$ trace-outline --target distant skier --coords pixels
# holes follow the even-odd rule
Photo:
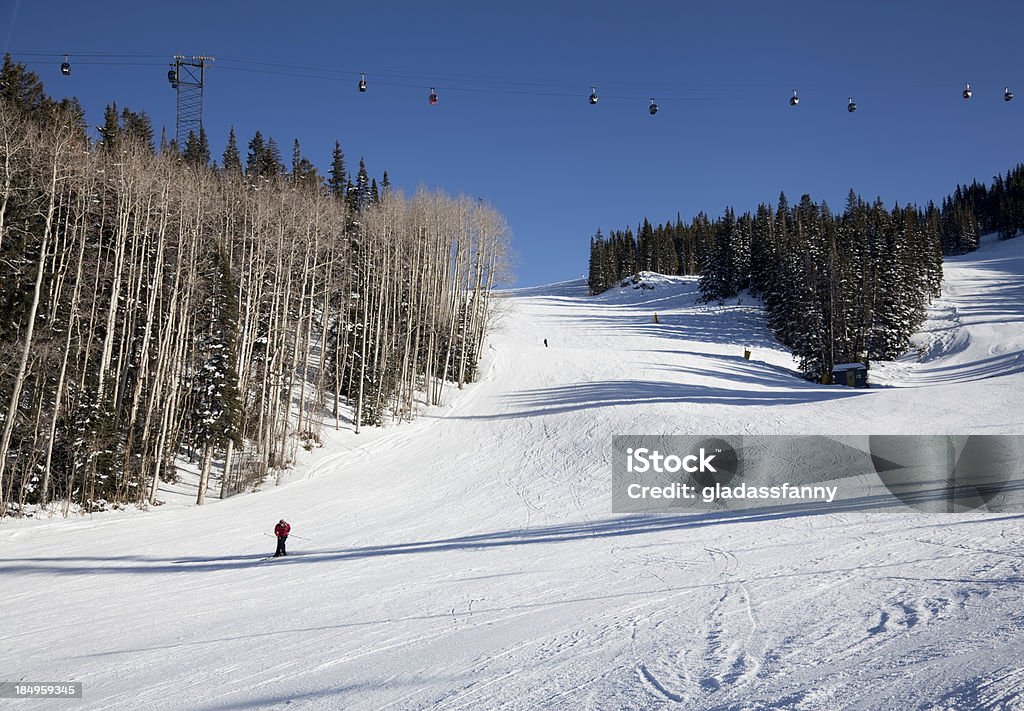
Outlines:
[[[286,556],[287,554],[285,546],[287,538],[290,532],[291,526],[282,518],[275,527],[274,532],[277,538],[277,549],[273,557],[277,557]]]
[[[548,342],[546,338],[543,340],[545,348],[546,347],[548,347]]]

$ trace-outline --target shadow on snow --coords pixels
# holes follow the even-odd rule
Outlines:
[[[794,504],[739,510],[722,510],[680,515],[667,514],[651,515],[636,514],[591,522],[578,522],[540,527],[515,529],[441,539],[360,547],[301,551],[272,562],[266,560],[267,555],[247,554],[238,556],[165,558],[143,556],[10,558],[0,559],[0,575],[37,572],[59,575],[186,573],[251,568],[262,565],[285,566],[364,559],[387,556],[481,550],[525,545],[570,543],[585,540],[653,534],[731,524],[744,524],[830,514],[886,510],[906,511],[905,504],[888,493],[841,501]],[[942,482],[936,482],[936,488],[917,492],[912,497],[904,496],[906,504],[945,500],[949,493]],[[1004,485],[1004,490],[1024,490],[1024,480],[1015,480]],[[992,520],[1024,519],[1024,514],[1000,517]],[[944,525],[955,525],[964,521],[953,520]]]

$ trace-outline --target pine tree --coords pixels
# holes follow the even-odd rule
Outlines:
[[[730,235],[730,249],[733,261],[733,269],[730,287],[730,291],[735,294],[750,287],[750,279],[752,231],[753,217],[748,213],[744,213],[735,222]]]
[[[642,224],[638,226],[637,235],[637,249],[636,266],[638,271],[651,271],[656,269],[655,265],[655,261],[653,237],[653,228],[646,217]]]
[[[102,145],[105,152],[112,153],[118,149],[118,143],[121,130],[116,103],[111,103],[105,107],[103,124],[99,129]]]
[[[766,296],[775,288],[775,278],[777,274],[777,250],[774,214],[769,206],[763,203],[758,206],[751,225],[750,262],[750,290],[756,294]]]
[[[248,145],[248,154],[246,164],[246,175],[251,178],[266,176],[268,172],[267,163],[266,147],[261,133],[257,130]]]
[[[355,194],[353,204],[354,209],[358,212],[363,210],[371,203],[371,199],[369,178],[364,161],[361,157],[359,164],[355,187]]]
[[[346,195],[346,190],[347,176],[344,159],[344,155],[339,141],[336,141],[333,149],[331,166],[327,183],[329,192],[339,200],[344,200]]]
[[[292,157],[291,179],[294,184],[302,189],[316,192],[320,188],[322,181],[315,167],[309,160],[302,156],[298,139],[294,139]]]
[[[348,206],[350,212],[354,212],[355,208],[356,194],[355,187],[350,176],[346,183],[344,192],[346,205]]]
[[[616,267],[614,274],[614,280],[619,281],[638,273],[637,246],[632,230],[627,228],[624,232],[616,233],[616,245],[615,249]]]
[[[88,130],[85,113],[77,97],[68,97],[59,101],[53,111],[55,117],[62,121],[62,125],[67,125],[73,128],[79,139],[85,142]],[[150,127],[150,138],[152,138],[152,130]]]
[[[260,132],[256,131],[249,144],[249,151],[246,164],[246,175],[250,178],[261,178],[270,179],[280,176],[283,171],[280,152],[274,139],[270,138],[265,140]]]
[[[200,164],[205,167],[209,166],[212,159],[208,136],[203,126],[200,126],[199,133],[199,154]]]
[[[279,176],[284,172],[281,154],[275,139],[271,137],[267,139],[266,145],[264,167],[265,171],[265,177],[275,177]]]
[[[588,290],[593,295],[600,294],[607,290],[614,282],[607,271],[608,263],[608,244],[599,228],[591,239],[588,277]]]
[[[737,272],[735,247],[743,241],[737,234],[738,228],[733,208],[727,208],[723,218],[712,226],[711,236],[712,242],[704,252],[699,286],[704,301],[720,300],[736,295],[736,285],[741,282]]]
[[[125,140],[141,145],[151,153],[154,153],[152,124],[148,115],[144,112],[135,112],[125,107],[121,115],[121,132]]]
[[[225,173],[232,175],[240,175],[242,172],[242,165],[234,130],[232,125],[229,131],[228,142],[222,156],[222,166]]]
[[[190,131],[186,141],[183,153],[183,157],[186,163],[195,167],[206,167],[209,165],[211,158],[208,140],[204,129],[201,127],[198,135]]]
[[[673,275],[679,273],[679,261],[671,234],[671,227],[660,225],[654,230],[653,241],[653,260],[655,272]]]
[[[697,274],[699,270],[695,232],[694,228],[685,224],[678,212],[673,228],[672,239],[677,258],[678,273],[689,275]]]
[[[28,70],[25,65],[13,61],[8,52],[4,57],[2,68],[0,68],[0,97],[16,110],[27,116],[37,119],[46,119],[52,112],[54,105],[53,101],[46,95],[43,83],[35,73]]]
[[[208,292],[204,305],[205,322],[196,337],[195,362],[192,384],[192,404],[191,435],[198,451],[202,452],[200,482],[197,503],[202,504],[205,497],[213,454],[217,448],[225,446],[230,439],[236,446],[241,447],[241,401],[237,386],[237,369],[236,336],[238,320],[237,303],[237,289],[223,245],[218,245],[212,256],[213,265],[206,276]]]

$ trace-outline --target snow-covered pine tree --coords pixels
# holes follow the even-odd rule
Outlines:
[[[732,208],[727,208],[722,219],[713,224],[712,243],[705,249],[699,285],[704,300],[708,301],[725,299],[736,294],[735,287],[739,280],[736,275],[735,254],[732,247],[743,242],[737,235],[737,222]]]
[[[242,447],[240,427],[242,404],[238,390],[237,357],[236,349],[238,320],[237,289],[224,246],[218,242],[201,257],[210,264],[202,275],[202,289],[205,293],[198,316],[191,376],[189,436],[200,455],[200,476],[196,504],[203,504],[206,496],[213,458],[217,451],[223,451],[230,440],[237,447]]]
[[[361,157],[354,187],[353,207],[356,212],[360,212],[372,203],[369,178],[364,160]]]
[[[607,290],[615,281],[608,276],[608,244],[599,228],[591,240],[588,267],[588,290],[593,295],[600,294]]]
[[[734,223],[731,229],[729,239],[733,265],[730,283],[730,291],[734,294],[748,288],[750,284],[751,252],[753,221],[750,213],[744,213],[738,219],[734,218]]]

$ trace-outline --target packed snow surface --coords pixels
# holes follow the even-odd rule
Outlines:
[[[645,276],[654,289],[617,288],[595,299],[579,281],[504,293],[480,381],[413,423],[361,433],[333,432],[284,485],[195,508],[169,504],[150,512],[119,512],[67,519],[5,521],[0,527],[0,680],[84,682],[83,700],[0,702],[2,708],[147,709],[587,709],[1001,709],[1024,708],[1024,516],[1011,513],[928,514],[900,508],[887,513],[826,512],[801,506],[660,516],[624,516],[610,513],[610,439],[617,434],[954,434],[1019,432],[1024,381],[1024,238],[947,260],[943,295],[906,359],[873,366],[867,391],[813,384],[795,377],[793,360],[769,337],[758,302],[746,295],[722,304],[701,304],[694,279]],[[283,516],[293,524],[289,557],[271,561],[273,525]]]

